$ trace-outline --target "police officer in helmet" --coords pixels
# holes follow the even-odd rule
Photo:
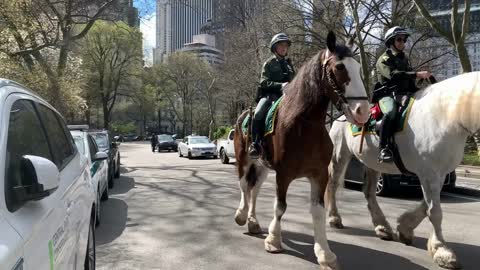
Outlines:
[[[380,152],[378,158],[380,162],[393,162],[393,154],[388,140],[391,138],[392,126],[397,114],[398,109],[397,104],[394,98],[404,95],[409,95],[417,91],[416,83],[416,79],[427,79],[431,77],[430,71],[422,71],[414,72],[407,57],[404,52],[407,39],[409,36],[408,30],[402,27],[396,26],[387,31],[385,37],[385,44],[387,48],[386,52],[381,55],[376,64],[376,68],[378,73],[378,80],[381,84],[389,87],[392,91],[383,96],[379,101],[379,104],[384,116],[383,115],[382,125],[380,133]]]
[[[293,79],[295,72],[291,60],[287,58],[288,52],[291,42],[287,35],[283,33],[279,33],[274,36],[270,43],[270,49],[273,54],[263,65],[261,76],[260,85],[257,92],[256,100],[258,103],[256,107],[252,125],[252,134],[253,142],[249,149],[250,156],[255,159],[259,157],[261,145],[261,141],[264,135],[265,117],[271,105],[283,95],[283,87]]]

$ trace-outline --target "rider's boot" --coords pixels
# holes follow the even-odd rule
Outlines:
[[[393,153],[390,146],[389,141],[391,137],[392,127],[391,122],[392,124],[392,120],[387,116],[385,116],[382,122],[382,125],[380,133],[380,152],[378,158],[378,159],[380,163],[384,162],[388,163],[393,161]]]
[[[254,159],[258,159],[260,155],[261,149],[261,138],[262,130],[261,121],[255,120],[253,120],[252,127],[252,143],[249,148],[249,152],[250,158]]]

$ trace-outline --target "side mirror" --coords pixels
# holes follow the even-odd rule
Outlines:
[[[37,201],[49,196],[59,187],[60,179],[60,174],[58,168],[54,163],[47,159],[38,156],[24,155],[21,160],[22,178],[23,185],[14,187],[14,191],[18,199],[23,202],[30,201]]]
[[[111,148],[117,148],[117,143],[116,142],[112,142],[111,144]]]
[[[104,152],[98,152],[95,154],[94,161],[98,161],[107,160],[108,158],[108,154]]]

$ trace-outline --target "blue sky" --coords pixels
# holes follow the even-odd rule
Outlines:
[[[156,6],[156,0],[134,0],[134,6],[139,9],[140,19],[140,29],[143,34],[143,42],[144,58],[147,65],[151,65],[153,59],[153,55],[152,50],[155,45],[155,36],[156,18],[155,14]]]

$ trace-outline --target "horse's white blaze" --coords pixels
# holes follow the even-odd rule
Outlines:
[[[367,95],[363,82],[361,78],[361,66],[356,60],[351,57],[347,57],[340,62],[344,64],[347,70],[350,81],[346,86],[345,97],[366,97]],[[351,115],[356,122],[362,124],[368,120],[369,116],[369,104],[367,100],[348,100],[348,108]]]

